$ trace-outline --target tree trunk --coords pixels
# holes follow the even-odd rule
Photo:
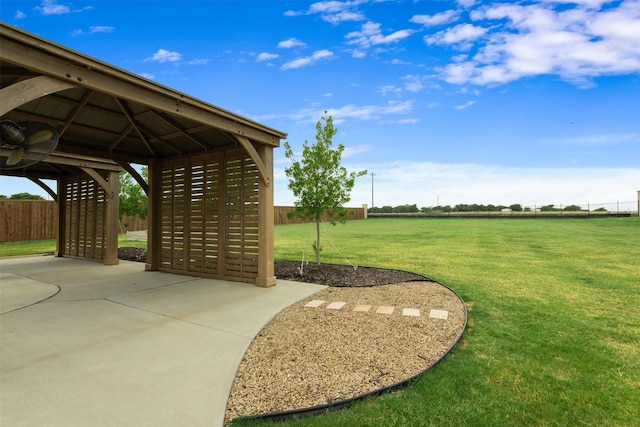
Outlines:
[[[316,230],[317,234],[316,243],[316,260],[318,265],[322,264],[321,263],[320,250],[321,252],[320,235],[320,219],[316,217]]]

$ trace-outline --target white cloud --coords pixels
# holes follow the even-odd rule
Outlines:
[[[381,94],[384,96],[395,93],[395,94],[400,93],[402,92],[402,88],[398,87],[394,85],[386,85],[379,87],[376,91],[376,92]]]
[[[303,42],[295,38],[289,38],[278,43],[278,47],[281,48],[285,48],[302,47],[306,47],[306,43]]]
[[[468,24],[461,24],[454,27],[439,32],[430,36],[425,36],[424,40],[428,44],[455,44],[473,41],[483,36],[488,31],[485,28]]]
[[[469,43],[476,41],[477,54],[463,62],[448,65],[442,69],[442,78],[450,83],[459,84],[494,85],[516,80],[523,77],[547,74],[554,74],[576,85],[586,87],[592,85],[591,79],[596,76],[635,73],[640,72],[640,0],[626,0],[610,7],[599,9],[605,2],[600,0],[573,2],[563,0],[529,5],[506,3],[479,7],[471,12],[472,19],[484,24],[447,30],[425,38],[426,43],[454,44],[458,41],[467,41],[457,48],[469,50]]]
[[[454,10],[449,10],[433,15],[414,15],[410,20],[410,22],[419,24],[423,25],[427,27],[432,26],[447,24],[452,22],[458,19],[458,13]]]
[[[256,56],[256,62],[259,62],[272,60],[277,58],[280,56],[277,54],[276,54],[264,52]]]
[[[201,65],[205,65],[211,60],[206,58],[201,58],[199,59],[194,59],[187,62],[188,65],[192,65],[196,66]]]
[[[320,1],[311,4],[308,10],[304,11],[299,11],[289,10],[284,13],[285,16],[291,16],[289,17],[305,15],[320,14],[322,19],[333,24],[337,24],[346,21],[360,21],[366,19],[364,15],[356,9],[358,5],[365,3],[370,0],[335,1],[331,0],[326,1]]]
[[[640,169],[594,168],[520,168],[473,164],[447,164],[405,161],[388,163],[352,165],[353,169],[366,169],[375,174],[375,202],[377,206],[389,205],[393,206],[416,203],[419,207],[436,205],[438,197],[441,205],[454,205],[462,203],[497,204],[510,205],[518,202],[524,206],[587,204],[611,203],[613,210],[619,200],[623,209],[637,209],[636,196],[636,185],[640,180]],[[371,181],[358,180],[352,194],[353,206],[371,202]]]
[[[407,114],[413,111],[414,105],[414,101],[409,101],[397,102],[391,101],[384,105],[374,105],[358,106],[350,104],[337,108],[327,108],[327,114],[333,117],[335,123],[340,123],[347,119],[370,120],[378,119],[382,116],[393,115],[400,115]]]
[[[334,56],[333,52],[325,49],[316,51],[310,56],[303,57],[297,58],[284,64],[281,68],[284,70],[293,69],[311,65],[322,59],[327,59]]]
[[[34,7],[34,10],[43,15],[61,15],[71,13],[76,13],[84,11],[93,9],[93,6],[88,6],[78,9],[72,9],[67,5],[62,4],[58,4],[56,0],[43,0],[39,6]]]
[[[110,33],[115,31],[115,27],[109,26],[91,26],[90,29],[90,34],[101,33]]]
[[[367,19],[364,15],[359,12],[347,11],[343,11],[333,14],[328,14],[323,16],[323,20],[324,20],[333,24],[337,24],[341,22],[350,21],[361,21]]]
[[[621,133],[610,133],[608,134],[600,134],[581,136],[571,137],[553,140],[546,141],[553,144],[567,145],[588,146],[606,146],[630,142],[640,143],[640,135],[633,133],[619,134]]]
[[[71,12],[69,6],[57,4],[56,0],[43,0],[40,6],[33,8],[40,13],[44,15],[57,15],[66,14]]]
[[[362,48],[366,48],[375,45],[380,45],[396,43],[410,36],[415,31],[411,30],[399,30],[385,36],[380,29],[381,24],[370,21],[362,25],[361,30],[348,33],[345,37],[349,41],[346,43],[356,45]]]
[[[15,12],[14,18],[17,19],[22,19],[26,18],[27,15],[23,12],[19,10]]]
[[[412,75],[408,75],[403,77],[405,84],[404,88],[408,91],[413,93],[418,92],[424,89],[423,80],[421,76]]]
[[[358,154],[365,153],[371,151],[372,146],[365,144],[361,144],[363,145],[353,146],[355,147],[346,146],[342,156],[344,159],[357,156]]]
[[[143,62],[158,62],[162,63],[167,62],[176,62],[181,61],[182,57],[181,53],[169,51],[165,49],[160,49],[150,57],[146,58]]]
[[[294,112],[282,114],[270,114],[251,117],[255,120],[263,120],[286,119],[301,123],[316,123],[323,116],[325,111],[333,118],[335,124],[341,123],[348,119],[354,119],[366,121],[371,120],[377,120],[385,116],[394,115],[405,115],[413,112],[414,108],[414,101],[406,101],[400,102],[394,101],[390,101],[386,104],[380,105],[360,105],[348,104],[340,107],[326,108],[322,107],[314,108],[305,108]]]
[[[322,15],[322,19],[333,24],[337,24],[346,21],[359,21],[365,19],[364,15],[354,8],[364,1],[356,0],[354,1],[347,1],[343,2],[339,1],[324,1],[313,3],[310,7],[308,13],[310,14],[319,13]]]
[[[455,109],[460,110],[464,110],[470,107],[476,103],[478,102],[474,100],[470,100],[464,104],[455,106]]]
[[[477,1],[475,0],[457,0],[457,3],[463,8],[469,8],[476,4]]]

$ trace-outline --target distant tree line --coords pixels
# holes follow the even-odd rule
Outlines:
[[[0,200],[46,200],[41,196],[32,194],[25,192],[21,193],[18,193],[14,194],[9,197],[5,195],[0,194]]]
[[[532,211],[532,207],[524,207],[520,204],[514,204],[507,206],[503,205],[483,204],[458,204],[453,207],[449,205],[441,206],[435,206],[418,208],[416,204],[406,205],[374,207],[368,209],[368,213],[417,213],[428,214],[444,212],[444,213],[459,212],[497,212],[507,209],[513,212],[528,212]],[[569,205],[565,207],[556,207],[552,204],[539,207],[538,210],[542,212],[564,211],[571,212],[583,211],[582,207],[575,205]],[[594,210],[597,211],[606,211],[605,207]]]

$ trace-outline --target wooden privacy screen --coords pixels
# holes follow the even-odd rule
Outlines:
[[[259,252],[258,237],[258,170],[254,162],[242,148],[221,152],[214,152],[191,157],[160,162],[161,235],[159,269],[168,272],[195,274],[202,276],[240,280],[255,279],[258,273],[258,256]]]
[[[103,188],[87,174],[83,173],[64,178],[62,185],[63,194],[58,197],[64,204],[60,215],[64,215],[64,231],[62,250],[64,256],[78,257],[99,260],[103,260],[105,256],[107,243],[106,219],[107,211],[107,197]]]

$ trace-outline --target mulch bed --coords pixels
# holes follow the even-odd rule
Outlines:
[[[304,263],[292,261],[276,261],[274,265],[275,274],[278,279],[321,284],[336,287],[356,287],[375,286],[406,282],[428,280],[423,276],[413,273],[402,271],[380,268],[326,264]],[[141,248],[129,247],[118,248],[118,259],[140,262],[146,262],[146,250]]]

